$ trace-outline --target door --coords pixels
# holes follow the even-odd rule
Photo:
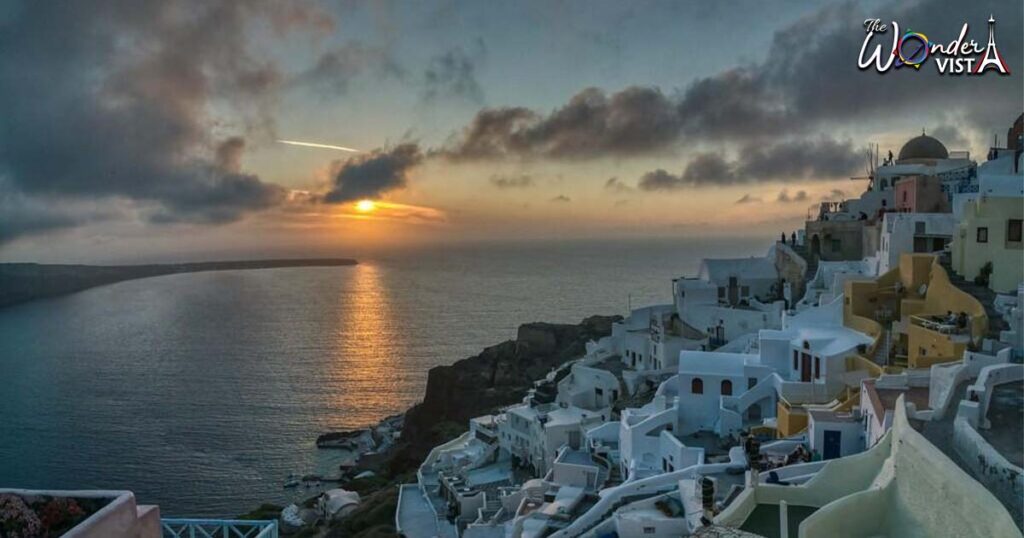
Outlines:
[[[802,352],[801,357],[801,382],[810,382],[812,374],[811,363],[812,360],[810,355]]]
[[[728,294],[728,301],[730,305],[737,305],[739,298],[739,289],[737,277],[729,277]]]
[[[841,431],[825,430],[824,433],[823,459],[827,460],[840,457],[841,453]]]

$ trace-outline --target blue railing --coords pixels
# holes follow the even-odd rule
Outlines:
[[[165,538],[279,538],[277,521],[253,520],[185,519],[172,518],[161,518],[162,533]]]

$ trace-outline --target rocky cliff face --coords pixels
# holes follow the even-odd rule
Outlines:
[[[520,325],[517,338],[485,349],[479,355],[461,360],[449,366],[438,366],[429,371],[426,391],[423,402],[411,408],[406,414],[400,445],[391,462],[392,472],[402,472],[417,467],[432,447],[445,441],[460,428],[464,429],[468,420],[521,400],[535,381],[542,378],[554,367],[585,354],[585,342],[610,335],[612,322],[619,320],[620,316],[593,316],[576,325],[541,323]]]

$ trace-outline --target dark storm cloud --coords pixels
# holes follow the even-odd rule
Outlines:
[[[725,184],[733,183],[740,179],[735,171],[736,165],[727,161],[718,153],[700,153],[690,160],[680,179],[685,183],[694,184],[718,183]]]
[[[347,94],[355,80],[362,76],[367,75],[381,79],[390,77],[400,79],[406,77],[406,72],[387,48],[368,46],[356,41],[351,41],[322,54],[312,66],[299,74],[290,83],[294,85],[309,87],[327,97]]]
[[[432,58],[424,73],[424,83],[423,98],[428,101],[446,97],[454,97],[467,100],[479,104],[484,101],[484,92],[476,78],[477,66],[487,51],[482,40],[477,40],[472,54],[466,52],[459,46]]]
[[[1022,3],[990,0],[970,5],[970,9],[952,10],[941,0],[924,0],[913,4],[886,5],[870,13],[854,2],[826,6],[776,32],[765,59],[759,63],[726,69],[712,76],[696,79],[679,94],[666,95],[656,88],[632,87],[610,94],[596,88],[584,89],[549,115],[519,107],[483,109],[448,145],[444,153],[455,159],[534,158],[577,159],[632,156],[663,152],[691,141],[741,142],[800,135],[834,123],[891,117],[895,112],[908,115],[955,109],[976,126],[1004,129],[1021,110],[1020,94],[1024,93],[1022,52]],[[927,32],[930,38],[942,42],[953,41],[964,21],[971,24],[970,38],[985,42],[988,13],[998,18],[997,42],[1013,76],[984,75],[979,77],[939,75],[932,59],[919,70],[903,69],[883,75],[857,68],[857,59],[865,34],[861,24],[867,17],[878,17],[888,24],[893,19]],[[891,34],[876,36],[876,43],[891,43]]]
[[[858,166],[867,161],[865,155],[854,148],[850,142],[841,142],[829,139],[791,140],[770,145],[748,144],[739,150],[736,158],[731,160],[719,153],[711,152],[698,154],[689,161],[681,174],[675,175],[663,169],[658,169],[642,175],[637,184],[640,189],[648,191],[673,190],[692,187],[789,180],[825,180],[847,177],[858,170]]]
[[[687,182],[681,177],[670,173],[663,169],[658,169],[645,173],[638,181],[637,187],[642,190],[649,191],[674,190],[687,186]]]
[[[676,139],[679,132],[679,120],[673,101],[656,88],[632,87],[610,95],[597,88],[588,88],[573,96],[567,104],[544,116],[522,107],[493,108],[481,110],[466,128],[441,152],[453,160],[468,160],[511,157],[541,157],[574,159],[645,154],[665,147]]]
[[[0,50],[4,51],[4,62],[0,62],[0,101],[5,105],[0,120],[0,171],[7,176],[6,188],[33,198],[88,200],[121,198],[143,203],[154,221],[226,222],[282,201],[285,190],[239,170],[245,140],[237,137],[215,137],[210,132],[228,128],[247,134],[272,129],[272,122],[264,112],[280,86],[281,76],[275,66],[249,53],[245,29],[252,19],[262,20],[281,30],[300,24],[321,24],[321,17],[296,5],[284,6],[271,2],[222,0],[185,5],[175,2],[137,2],[112,0],[86,3],[26,2],[14,7],[0,23]],[[48,219],[44,214],[41,219],[52,227],[77,224],[78,219]],[[210,113],[212,106],[233,117],[229,128]],[[33,229],[47,229],[39,223]]]
[[[423,155],[416,143],[404,143],[389,149],[379,149],[367,154],[351,158],[342,165],[335,178],[333,188],[324,195],[323,201],[327,203],[340,203],[367,198],[376,198],[389,191],[404,188],[407,183],[409,170],[423,161]]]
[[[867,164],[866,152],[855,149],[850,141],[842,142],[825,138],[813,140],[792,140],[768,146],[748,145],[741,153],[738,176],[766,179],[791,178],[826,179],[846,176]]]
[[[946,124],[938,127],[926,133],[939,140],[950,149],[963,149],[968,147],[970,143],[967,137],[960,129],[952,125]]]
[[[69,201],[61,200],[58,204],[51,200],[24,194],[9,188],[0,181],[0,245],[23,236],[68,228],[87,223],[110,219],[116,216],[110,211],[104,211],[88,207],[80,207]]]
[[[535,185],[535,182],[532,176],[523,174],[523,175],[514,176],[492,175],[489,180],[491,184],[499,189],[521,189],[531,187]]]

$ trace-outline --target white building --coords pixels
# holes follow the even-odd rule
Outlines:
[[[885,213],[879,243],[879,265],[878,274],[883,274],[899,266],[899,255],[907,253],[934,253],[943,251],[952,239],[957,229],[957,221],[952,213]]]
[[[900,179],[918,176],[935,176],[943,183],[943,189],[951,201],[954,193],[976,190],[976,173],[977,165],[971,158],[967,151],[948,151],[944,145],[935,138],[923,133],[906,142],[893,162],[887,162],[875,169],[875,180],[883,190],[890,190]],[[891,198],[888,205],[892,207]]]
[[[879,275],[879,260],[877,256],[853,261],[820,261],[813,278],[806,283],[806,289],[804,297],[796,306],[796,310],[802,310],[808,307],[825,305],[832,302],[843,293],[845,282],[852,279],[870,279]]]
[[[688,327],[709,336],[708,348],[718,347],[742,335],[752,333],[763,328],[778,328],[780,315],[784,308],[783,285],[775,265],[774,246],[765,257],[726,259],[703,259],[697,278],[678,278],[673,281],[673,293],[676,311],[681,321]],[[700,349],[692,346],[683,349]]]
[[[598,412],[572,406],[564,407],[556,403],[542,404],[525,403],[505,410],[505,419],[499,425],[499,446],[523,465],[530,465],[538,476],[543,476],[551,467],[560,450],[564,445],[578,450],[583,444],[583,437],[586,430],[611,418]]]

